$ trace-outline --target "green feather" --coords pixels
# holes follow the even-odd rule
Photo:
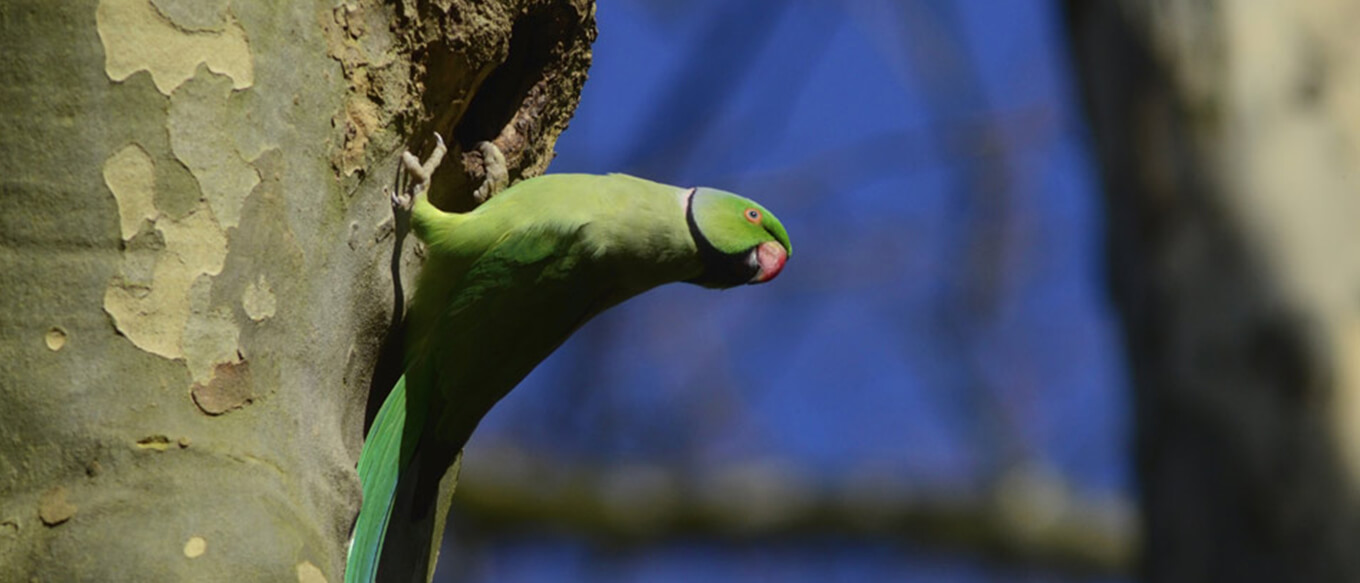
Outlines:
[[[378,413],[364,443],[357,469],[361,480],[363,503],[355,525],[345,575],[346,583],[369,581],[376,579],[377,561],[381,553],[397,481],[397,474],[404,461],[401,451],[402,436],[406,423],[406,399],[405,376],[397,382]],[[355,548],[370,551],[356,553]]]

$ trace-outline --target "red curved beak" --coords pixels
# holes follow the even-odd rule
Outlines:
[[[756,247],[756,257],[758,265],[757,272],[748,283],[752,284],[765,282],[774,279],[782,270],[788,258],[788,254],[782,245],[774,241],[768,241]]]

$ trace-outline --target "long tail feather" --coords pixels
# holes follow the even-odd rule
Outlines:
[[[365,441],[358,464],[358,473],[361,481],[363,500],[350,545],[345,573],[345,583],[372,583],[376,578],[379,560],[393,505],[399,473],[403,464],[402,441],[407,419],[406,392],[406,378],[404,375],[396,384],[380,409]]]

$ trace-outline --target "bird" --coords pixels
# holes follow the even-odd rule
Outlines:
[[[736,194],[708,187],[677,187],[622,174],[549,174],[524,180],[497,192],[471,211],[459,213],[441,211],[426,196],[430,177],[447,149],[437,132],[435,149],[424,165],[408,151],[401,158],[415,185],[408,194],[391,197],[398,208],[410,211],[411,232],[426,245],[426,256],[406,318],[403,373],[380,408],[366,437],[358,464],[363,499],[351,541],[345,576],[346,583],[378,580],[429,581],[448,504],[440,482],[456,472],[459,453],[484,415],[534,368],[594,315],[659,285],[682,282],[720,289],[767,282],[779,275],[793,251],[785,227],[766,207]],[[499,151],[482,143],[487,160],[503,164]]]

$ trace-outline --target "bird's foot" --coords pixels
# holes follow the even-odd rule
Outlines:
[[[508,171],[505,158],[502,152],[493,142],[487,141],[478,142],[478,149],[482,155],[485,174],[483,183],[474,190],[473,195],[475,200],[479,204],[484,202],[504,189],[508,184]]]
[[[423,164],[419,160],[416,156],[409,151],[404,151],[401,157],[405,171],[410,177],[410,183],[401,192],[395,193],[386,188],[383,189],[394,205],[403,210],[410,210],[416,198],[425,194],[428,189],[431,177],[442,161],[447,149],[441,135],[435,131],[436,145],[433,151]]]

